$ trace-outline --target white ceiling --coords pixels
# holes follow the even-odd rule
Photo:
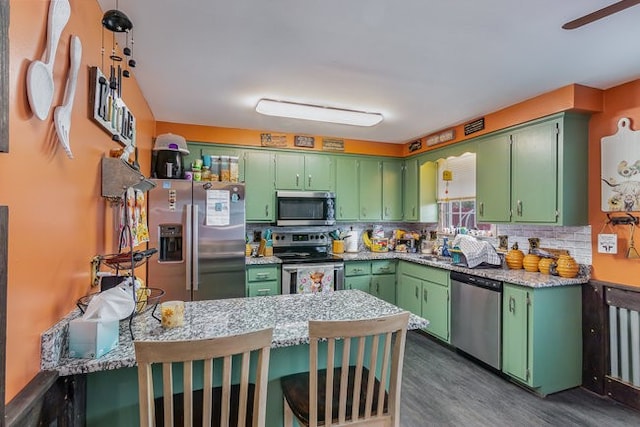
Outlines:
[[[272,0],[98,0],[104,11],[117,7],[133,21],[135,75],[156,120],[193,124],[402,143],[478,117],[529,98],[572,83],[605,89],[640,77],[640,5],[572,31],[560,29],[563,23],[611,4],[613,0]],[[263,116],[255,112],[255,104],[262,97],[382,113],[385,118],[381,124],[366,128]]]

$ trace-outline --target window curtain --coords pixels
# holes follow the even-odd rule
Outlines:
[[[475,153],[466,153],[460,156],[437,160],[438,168],[438,202],[446,202],[451,200],[455,200],[475,198],[476,178],[476,157]],[[451,171],[451,180],[445,181],[443,177],[445,171]]]

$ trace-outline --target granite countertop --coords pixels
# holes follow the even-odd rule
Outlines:
[[[299,294],[187,302],[185,309],[185,326],[167,330],[161,326],[159,321],[151,316],[151,310],[134,318],[131,326],[136,340],[177,340],[200,339],[237,334],[269,327],[274,327],[272,349],[308,343],[308,320],[350,320],[379,317],[399,313],[402,309],[361,291],[355,290],[346,290],[325,294]],[[79,310],[75,310],[42,335],[41,356],[41,370],[57,370],[62,376],[137,366],[127,319],[120,321],[119,346],[98,359],[77,359],[68,357],[68,321],[81,315]],[[427,328],[429,321],[412,314],[409,323],[409,329]]]
[[[274,256],[270,256],[266,257],[262,256],[264,257],[245,257],[245,265],[262,265],[277,264],[281,264],[282,262],[280,258]]]
[[[338,255],[345,261],[362,261],[392,259],[402,260],[433,267],[470,274],[529,287],[537,288],[584,284],[590,280],[590,266],[581,265],[578,276],[569,279],[540,273],[527,272],[523,270],[512,270],[505,268],[493,268],[487,269],[477,268],[473,269],[452,265],[449,261],[422,254],[391,252],[384,252],[378,253],[366,251],[355,253],[346,253]],[[282,262],[277,257],[265,257],[263,258],[247,258],[247,265],[250,261],[257,260],[255,264],[269,264]]]

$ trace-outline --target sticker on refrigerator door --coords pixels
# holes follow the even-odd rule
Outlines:
[[[206,190],[206,216],[205,225],[210,226],[225,226],[230,224],[230,192],[226,190]]]

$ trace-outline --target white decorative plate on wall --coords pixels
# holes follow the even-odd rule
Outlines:
[[[621,118],[618,122],[618,130],[614,135],[606,136],[601,139],[601,211],[606,212],[623,212],[640,211],[640,131],[631,131],[629,118]]]

